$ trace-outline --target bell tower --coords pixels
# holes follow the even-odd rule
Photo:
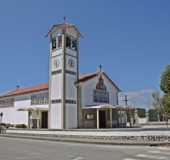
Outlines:
[[[79,75],[79,45],[80,33],[77,29],[75,25],[64,22],[65,23],[53,25],[50,30],[48,34],[50,39],[50,43],[49,74],[49,128],[54,129],[66,129],[77,128],[78,122],[77,114],[78,107],[78,103],[77,92],[78,90],[75,83],[78,79]]]

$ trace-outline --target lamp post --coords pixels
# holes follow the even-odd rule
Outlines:
[[[128,95],[126,94],[121,94],[120,96],[122,102],[123,100],[123,103],[122,103],[125,108],[126,116],[125,120],[126,122],[126,126],[130,126],[131,128],[131,116],[129,111],[128,110]]]
[[[124,99],[123,100],[126,107],[128,106],[128,100],[127,95],[124,95]]]
[[[122,100],[122,103],[120,103],[126,107],[128,107],[128,103],[129,99],[128,101],[128,95],[127,94],[123,94],[123,93],[119,95],[120,99],[121,102]]]
[[[2,121],[3,113],[1,111],[0,116],[0,134],[3,134],[4,132],[4,127],[1,125]]]
[[[1,111],[0,116],[0,125],[2,122],[3,113]]]

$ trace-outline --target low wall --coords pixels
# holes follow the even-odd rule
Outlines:
[[[42,130],[44,131],[36,130],[7,130],[7,135],[4,136],[23,138],[39,139],[43,140],[62,141],[77,142],[90,143],[111,144],[118,144],[147,145],[155,145],[166,144],[170,144],[170,132],[169,130],[159,131],[122,131],[121,132],[117,131],[105,131],[107,132],[101,131],[95,131],[97,132],[89,131],[84,131],[86,132],[80,131],[56,131]]]

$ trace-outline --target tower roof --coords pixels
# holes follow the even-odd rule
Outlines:
[[[73,28],[78,32],[79,36],[82,36],[78,29],[77,28],[74,24],[63,22],[65,23],[56,24],[52,25],[48,33],[48,35],[54,30],[52,29],[56,29],[54,28],[64,30],[71,28]]]

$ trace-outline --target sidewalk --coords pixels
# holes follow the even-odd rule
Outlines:
[[[102,137],[123,136],[170,136],[170,130],[132,130],[127,129],[129,130],[81,130],[77,129],[73,130],[39,130],[21,129],[8,129],[6,132],[9,134],[13,133],[18,134],[16,133],[23,134],[28,134],[45,135],[53,135],[76,136],[87,136]]]

